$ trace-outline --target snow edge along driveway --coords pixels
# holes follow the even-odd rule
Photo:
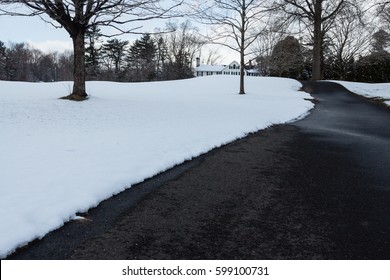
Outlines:
[[[390,107],[390,84],[388,83],[364,83],[358,82],[338,81],[329,81],[338,83],[343,86],[350,91],[367,98],[378,98],[383,99],[383,103],[388,106]]]
[[[309,94],[299,91],[301,84],[293,79],[246,77],[246,96],[238,95],[238,76],[212,76],[178,81],[143,83],[88,82],[87,87],[91,98],[84,102],[63,101],[57,98],[69,94],[71,83],[36,83],[0,82],[0,168],[1,172],[0,199],[0,217],[2,222],[0,226],[0,257],[4,258],[18,248],[37,238],[41,238],[49,232],[60,227],[78,212],[84,212],[110,197],[131,186],[199,155],[274,124],[287,123],[307,115],[314,105]]]

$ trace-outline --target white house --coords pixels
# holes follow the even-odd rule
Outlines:
[[[209,65],[199,64],[199,60],[197,58],[197,67],[195,68],[196,74],[196,76],[200,76],[221,75],[240,75],[240,65],[238,62],[234,61],[228,65]],[[253,68],[251,69],[245,69],[244,71],[245,75],[250,76],[259,76],[259,73],[257,69]]]

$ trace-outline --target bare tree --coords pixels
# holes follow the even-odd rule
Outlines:
[[[203,38],[199,34],[197,28],[192,25],[190,21],[186,20],[180,24],[176,22],[168,22],[164,31],[157,40],[163,42],[166,53],[164,58],[166,59],[164,79],[181,79],[191,77],[193,76],[192,66],[196,55],[205,43]]]
[[[174,22],[168,22],[166,28],[167,36],[165,36],[165,40],[168,45],[168,48],[170,51],[172,59],[177,59],[180,55],[181,52],[187,54],[189,62],[192,64],[195,58],[196,52],[199,51],[204,44],[204,40],[199,36],[199,31],[188,19],[179,25]]]
[[[63,27],[69,34],[73,42],[74,58],[74,79],[73,92],[65,98],[72,100],[85,100],[87,96],[85,82],[85,34],[87,30],[95,26],[99,26],[112,27],[118,34],[127,33],[138,33],[140,26],[137,26],[130,29],[126,28],[124,24],[144,21],[156,18],[164,18],[169,17],[172,10],[181,3],[177,1],[170,1],[173,3],[167,8],[163,8],[161,4],[162,0],[50,0],[0,0],[0,14],[12,15],[39,16],[45,20],[43,16],[47,16],[51,18],[50,23],[58,27]],[[27,12],[15,12],[15,8],[14,4],[22,4],[25,8],[29,8]]]
[[[334,23],[336,17],[344,7],[348,0],[279,0],[279,6],[284,12],[305,24],[306,28],[310,31],[311,38],[313,45],[313,54],[312,77],[313,80],[319,80],[323,77],[321,66],[323,60],[324,40],[326,34]],[[356,0],[349,0],[352,1]]]
[[[376,6],[377,13],[387,26],[389,29],[390,27],[390,1],[378,0],[377,0],[378,2]]]
[[[264,0],[208,0],[204,1],[198,1],[198,3],[194,8],[197,17],[202,23],[214,26],[213,33],[206,37],[213,43],[222,45],[240,53],[240,85],[239,94],[245,94],[244,82],[245,58],[248,54],[248,49],[259,36],[261,28],[264,27],[264,17],[269,10],[266,5],[270,1]]]
[[[211,65],[219,64],[222,58],[220,54],[218,49],[213,49],[209,48],[207,51],[206,64]]]
[[[339,16],[335,19],[335,23],[329,31],[329,47],[330,51],[336,60],[336,71],[339,77],[337,78],[344,80],[347,76],[347,67],[349,62],[356,59],[366,51],[369,49],[372,35],[372,28],[363,21],[359,11],[357,11],[355,6],[351,5],[347,5],[345,9],[340,12]]]
[[[73,76],[73,68],[74,63],[73,60],[74,56],[72,52],[70,51],[65,51],[65,52],[59,55],[57,60],[56,63],[56,72],[57,80],[62,81],[68,81],[72,80]]]
[[[287,36],[292,34],[288,29],[290,24],[289,20],[284,19],[279,14],[272,13],[270,16],[272,20],[265,28],[261,30],[257,39],[254,43],[252,49],[253,53],[255,53],[257,65],[261,75],[264,76],[270,76],[270,59],[274,48],[277,43]]]

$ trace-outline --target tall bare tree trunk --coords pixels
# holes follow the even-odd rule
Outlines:
[[[245,37],[246,9],[246,5],[245,0],[243,0],[242,6],[243,8],[241,15],[241,28],[240,32],[241,37],[240,48],[240,89],[239,94],[241,95],[245,94],[244,84],[244,80],[245,56]]]
[[[322,17],[321,19],[322,13],[322,2],[321,0],[317,0],[315,4],[314,23],[313,50],[312,73],[312,80],[320,80],[321,78],[321,72],[322,50]]]
[[[243,49],[240,53],[240,90],[239,94],[245,94],[244,83],[244,79],[245,73],[244,71],[245,69],[244,53]]]
[[[67,99],[77,101],[82,101],[87,99],[86,86],[85,60],[85,47],[84,43],[85,31],[80,29],[76,31],[71,35],[73,43],[74,57],[74,62],[73,77],[74,79],[73,90],[71,94],[62,99]]]
[[[87,98],[86,88],[85,83],[86,85],[85,70],[85,46],[84,42],[85,32],[80,30],[72,37],[74,49],[74,80],[73,91],[71,95],[73,95],[75,100],[83,100]]]

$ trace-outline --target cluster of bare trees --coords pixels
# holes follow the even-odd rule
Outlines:
[[[366,67],[373,61],[373,57],[366,57],[373,51],[375,59],[386,60],[386,48],[381,52],[376,51],[372,41],[378,42],[374,35],[379,33],[377,29],[378,23],[373,24],[373,18],[388,20],[389,1],[378,0],[369,2],[361,0],[208,0],[204,1],[195,1],[196,18],[201,22],[211,25],[211,32],[207,37],[214,43],[221,44],[239,52],[241,65],[240,94],[245,94],[243,69],[245,64],[245,57],[252,55],[253,46],[257,45],[257,60],[260,71],[263,75],[271,75],[284,76],[302,79],[310,78],[316,80],[327,78],[352,79],[361,79],[373,81],[389,81],[382,78],[389,77],[388,67],[378,66],[375,72],[381,72],[382,79],[373,76],[365,76],[365,72],[373,72]]]
[[[47,82],[69,80],[73,80],[73,54],[69,52],[60,53],[56,52],[46,53],[32,47],[25,43],[11,43],[7,45],[4,42],[0,41],[0,80],[20,81],[41,82]]]
[[[197,30],[189,20],[182,23],[168,22],[165,29],[155,35],[147,34],[143,35],[132,43],[116,38],[106,40],[102,37],[98,28],[89,29],[85,36],[85,71],[87,80],[99,80],[129,82],[136,82],[183,79],[193,77],[193,64],[196,54],[204,44],[203,39],[197,34]],[[0,41],[0,80],[43,82],[73,80],[73,53],[67,52],[61,54],[54,52],[46,54],[23,43],[12,43],[7,46]]]
[[[86,37],[86,78],[90,80],[107,80],[127,82],[137,82],[161,80],[168,80],[181,79],[193,77],[193,64],[196,52],[203,46],[204,42],[197,33],[197,29],[191,25],[190,21],[186,21],[180,24],[176,22],[170,22],[166,23],[166,27],[155,34],[145,34],[132,43],[116,38],[107,40],[103,42],[98,28],[87,32]]]
[[[181,78],[177,75],[185,73],[200,45],[207,43],[221,44],[240,53],[241,70],[239,94],[244,94],[244,68],[247,58],[257,52],[259,67],[262,73],[300,78],[309,78],[316,80],[331,76],[346,79],[353,73],[354,78],[377,80],[364,75],[368,65],[378,64],[376,71],[388,78],[387,68],[378,62],[388,59],[388,40],[390,5],[389,1],[383,0],[364,1],[360,0],[202,0],[71,0],[44,1],[40,0],[0,0],[0,14],[15,15],[40,15],[45,19],[64,28],[72,38],[74,53],[74,87],[69,99],[82,100],[86,98],[85,85],[86,75],[92,78],[110,77],[115,80],[130,80],[139,81],[151,79]],[[116,39],[106,41],[106,47],[98,48],[96,31],[100,27],[112,27],[117,34],[141,32],[138,23],[153,19],[162,19],[185,15],[191,16],[199,22],[207,25],[208,30],[201,40],[190,32],[184,36],[181,32],[188,31],[188,26],[171,26],[171,33],[162,32],[157,36],[143,37],[133,45]],[[16,12],[11,8],[15,3],[22,4],[29,11]],[[152,56],[144,57],[145,51],[141,47],[148,42]],[[185,13],[177,10],[182,7],[186,7]],[[168,73],[171,77],[165,77]]]
[[[285,15],[285,21],[278,20],[278,25],[275,29],[272,24],[263,31],[255,45],[258,54],[257,61],[263,75],[283,76],[301,79],[337,79],[376,82],[385,82],[390,81],[388,44],[389,40],[389,26],[388,21],[389,1],[371,1],[349,0],[282,0],[274,2],[276,15]],[[280,23],[283,23],[284,27],[280,28]]]

